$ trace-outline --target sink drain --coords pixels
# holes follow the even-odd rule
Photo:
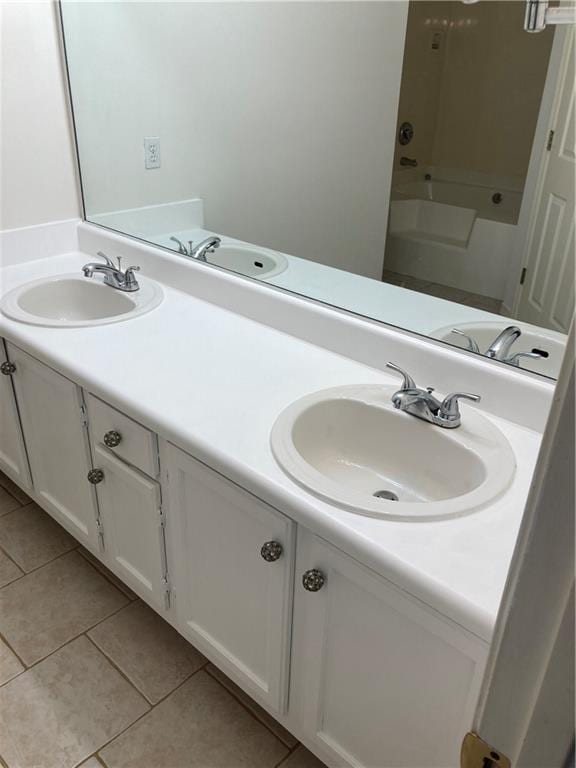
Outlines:
[[[379,490],[374,492],[373,496],[379,498],[392,501],[398,501],[399,497],[393,492],[389,490]]]

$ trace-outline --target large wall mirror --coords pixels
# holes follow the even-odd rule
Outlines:
[[[557,375],[574,309],[574,31],[570,26],[526,32],[524,0],[407,0],[331,2],[63,2],[61,10],[87,220],[168,248],[185,259],[196,259],[553,378]]]

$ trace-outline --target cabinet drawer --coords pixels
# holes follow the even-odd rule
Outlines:
[[[92,395],[88,395],[87,401],[90,432],[93,443],[104,445],[108,448],[117,456],[152,477],[156,477],[159,471],[158,464],[157,439],[155,434],[141,425]]]

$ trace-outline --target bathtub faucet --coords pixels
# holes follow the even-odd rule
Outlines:
[[[400,165],[404,167],[413,167],[411,168],[417,167],[418,163],[416,159],[413,159],[403,156],[400,159]]]

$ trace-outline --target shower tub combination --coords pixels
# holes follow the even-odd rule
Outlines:
[[[457,182],[435,178],[400,183],[393,187],[390,208],[390,219],[385,258],[385,269],[500,300],[504,294],[522,195],[521,191],[489,185]]]

